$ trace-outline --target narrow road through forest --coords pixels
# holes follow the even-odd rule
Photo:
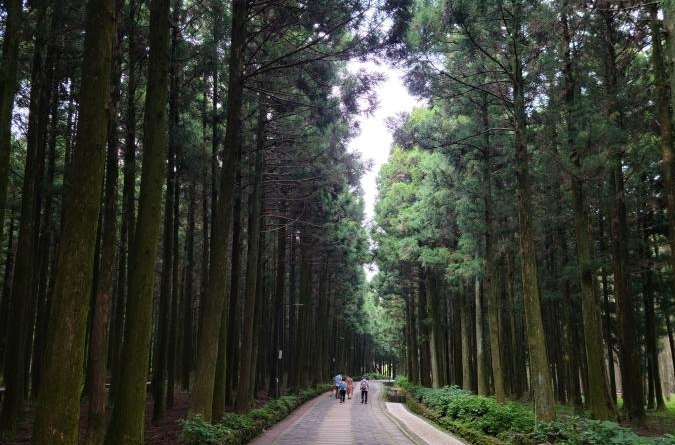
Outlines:
[[[252,445],[341,445],[351,444],[366,445],[415,445],[384,412],[384,404],[380,399],[384,386],[378,382],[372,382],[368,404],[360,404],[360,392],[355,389],[353,398],[341,404],[332,396],[324,395],[305,404],[284,421],[280,423],[252,442]]]

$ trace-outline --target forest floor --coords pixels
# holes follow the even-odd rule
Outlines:
[[[642,425],[625,424],[625,426],[629,426],[638,434],[645,436],[658,436],[666,434],[675,434],[675,395],[671,395],[670,399],[666,401],[666,411],[647,410],[646,422]]]
[[[675,433],[675,393],[666,402],[666,411],[647,410],[645,422],[640,425],[628,422],[621,422],[621,425],[632,429],[637,434],[644,436],[654,437],[666,434],[671,434]],[[568,416],[575,416],[574,409],[571,405],[564,405],[558,404],[556,409],[557,415]],[[522,405],[531,408],[532,406],[530,402],[522,402]],[[586,411],[583,415],[590,418],[590,413]],[[623,401],[618,401],[620,407]]]
[[[186,416],[188,409],[189,397],[189,393],[185,392],[177,392],[176,394],[173,408],[167,410],[163,418],[159,423],[155,424],[151,423],[152,418],[153,402],[151,397],[147,398],[146,402],[145,425],[145,441],[146,445],[171,445],[180,444],[179,439],[182,429],[179,421]],[[30,440],[33,420],[33,411],[31,409],[24,422],[22,422],[15,434],[10,437],[0,437],[0,445],[23,445],[30,444]],[[84,434],[87,424],[87,417],[88,407],[86,401],[81,407],[79,443],[83,443]]]
[[[167,410],[161,421],[156,424],[152,423],[153,400],[149,395],[146,401],[145,426],[145,445],[176,445],[180,443],[179,438],[182,431],[182,427],[180,421],[186,417],[188,409],[189,399],[189,393],[185,392],[176,392],[173,408]],[[27,415],[26,420],[21,423],[16,433],[9,437],[0,437],[0,445],[25,445],[30,444],[30,440],[33,420],[33,410],[31,409]],[[88,407],[86,402],[81,405],[79,444],[83,443],[84,432],[86,428]],[[264,403],[264,397],[261,396],[260,400],[256,400],[256,405]]]

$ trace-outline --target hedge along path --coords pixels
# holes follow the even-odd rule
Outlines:
[[[365,405],[360,403],[360,391],[355,386],[354,397],[341,405],[333,396],[323,395],[305,404],[288,418],[265,433],[251,443],[253,445],[335,445],[340,444],[379,445],[421,445],[421,443],[410,439],[386,414],[379,398],[382,393],[382,385],[377,382],[371,382],[369,397],[369,403]]]

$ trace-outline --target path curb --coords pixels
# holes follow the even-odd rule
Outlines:
[[[417,445],[427,445],[427,442],[423,440],[413,432],[402,422],[397,418],[390,413],[383,401],[384,396],[386,392],[385,385],[379,382],[383,389],[382,394],[377,398],[381,408],[386,417],[399,428],[404,435],[414,443]]]

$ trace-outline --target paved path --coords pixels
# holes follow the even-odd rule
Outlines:
[[[413,432],[415,436],[427,444],[464,445],[466,443],[436,428],[421,418],[410,412],[404,404],[386,402],[386,408],[389,413],[404,425],[406,429]]]
[[[344,444],[355,445],[411,445],[420,444],[419,440],[413,442],[394,422],[385,412],[385,404],[380,398],[383,388],[381,383],[371,382],[368,404],[360,404],[360,391],[355,391],[354,398],[341,404],[333,397],[326,394],[305,404],[286,419],[252,442],[251,445],[340,445]]]

